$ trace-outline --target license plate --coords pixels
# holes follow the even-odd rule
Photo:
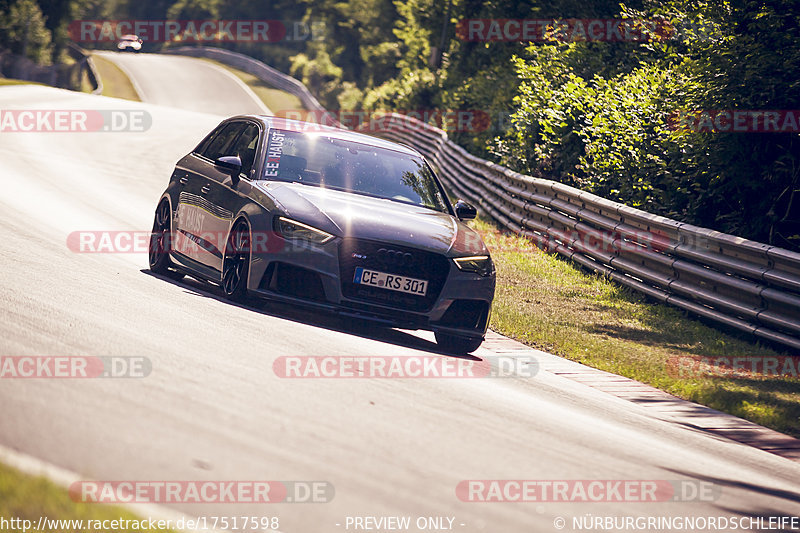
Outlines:
[[[355,271],[354,283],[387,289],[400,292],[422,296],[425,296],[427,289],[428,281],[392,274],[376,271],[368,270],[358,266]]]

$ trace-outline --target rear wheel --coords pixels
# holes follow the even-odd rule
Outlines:
[[[449,353],[461,355],[470,353],[478,349],[484,339],[481,337],[463,337],[439,332],[435,332],[435,337],[438,345],[445,351]]]
[[[152,272],[159,274],[174,280],[178,280],[184,278],[183,274],[172,269],[173,265],[169,257],[169,253],[172,248],[171,215],[169,203],[165,200],[161,202],[156,212],[149,247],[149,265]]]
[[[250,234],[248,225],[243,221],[238,221],[229,236],[223,267],[222,288],[227,298],[242,303],[247,297],[247,280],[249,271],[250,253]]]

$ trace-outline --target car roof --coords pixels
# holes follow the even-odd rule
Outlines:
[[[121,36],[120,40],[138,40],[139,38],[137,35],[133,34],[127,34]]]
[[[314,131],[319,132],[324,132],[325,136],[332,138],[366,144],[416,156],[423,156],[418,151],[408,146],[369,135],[346,129],[309,122],[266,115],[240,115],[228,118],[225,122],[244,119],[254,119],[260,122],[267,128],[274,128],[305,133]]]

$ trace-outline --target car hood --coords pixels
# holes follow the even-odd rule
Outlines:
[[[478,233],[450,215],[422,207],[388,200],[301,184],[268,181],[256,184],[260,189],[271,197],[283,210],[286,216],[311,225],[340,237],[351,237],[414,247],[452,256],[458,256],[489,253]]]

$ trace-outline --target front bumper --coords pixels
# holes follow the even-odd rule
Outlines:
[[[327,312],[388,327],[431,330],[466,337],[483,337],[487,329],[495,287],[495,275],[483,277],[479,275],[460,271],[450,259],[436,253],[393,244],[343,239],[335,239],[323,245],[300,244],[285,242],[284,246],[263,254],[253,252],[248,287],[253,295]],[[357,265],[430,281],[429,298],[413,297],[391,291],[353,284],[352,273]],[[372,261],[372,253],[376,248],[389,246],[402,252],[412,252],[419,259],[412,265],[379,265]]]

